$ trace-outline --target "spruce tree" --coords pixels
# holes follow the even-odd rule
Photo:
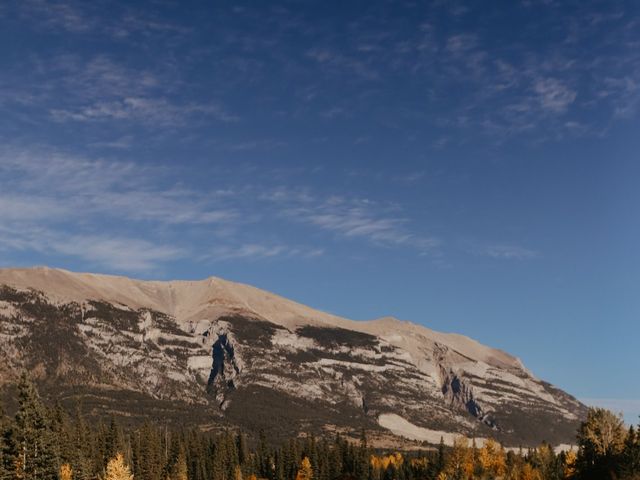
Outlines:
[[[244,467],[248,461],[249,455],[245,435],[241,432],[237,434],[236,441],[236,446],[238,454],[238,461],[240,466]]]
[[[16,476],[22,480],[56,480],[58,473],[58,461],[56,457],[50,424],[47,414],[34,385],[24,373],[18,385],[18,410],[15,417],[15,428],[13,436],[13,453]]]
[[[275,480],[285,480],[285,448],[283,447],[276,451],[275,456],[275,474],[274,476]]]
[[[97,470],[101,472],[106,466],[106,461],[97,466],[93,465],[91,458],[90,432],[81,411],[81,407],[78,403],[75,408],[73,419],[73,424],[70,428],[71,434],[70,442],[71,452],[71,457],[70,461],[75,480],[87,480],[93,477]]]
[[[0,405],[0,480],[7,480],[10,478],[11,468],[9,451],[7,443],[7,437],[9,434],[9,429],[8,420],[5,416],[4,411]]]
[[[339,476],[343,471],[343,467],[341,449],[341,437],[337,433],[333,443],[333,448],[331,448],[329,454],[329,458],[328,475],[331,480]]]
[[[169,472],[168,477],[169,480],[188,480],[188,472],[185,453],[181,451],[176,459]]]
[[[260,429],[259,436],[259,443],[257,455],[258,457],[258,476],[262,478],[272,478],[271,459],[270,461],[269,452],[266,436],[264,431]]]
[[[626,437],[620,463],[620,469],[624,478],[637,478],[633,476],[635,475],[640,478],[640,432],[636,432],[633,426],[630,427]]]
[[[137,454],[135,468],[135,472],[137,480],[156,480],[160,477],[164,465],[162,461],[162,448],[160,436],[158,430],[151,427],[150,423],[145,423],[139,432],[139,448]]]
[[[445,455],[445,449],[444,440],[442,436],[441,436],[439,444],[438,449],[435,466],[436,474],[438,474],[444,471],[446,462]]]
[[[122,451],[123,449],[123,443],[121,433],[119,428],[116,422],[114,417],[112,415],[108,429],[106,433],[104,452],[107,459],[110,459],[116,456],[117,452]]]
[[[366,433],[363,429],[361,433],[360,442],[356,454],[354,465],[355,466],[354,475],[360,480],[368,480],[369,476],[369,459],[370,455]]]

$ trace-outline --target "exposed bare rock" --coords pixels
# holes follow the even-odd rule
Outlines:
[[[184,423],[239,425],[249,429],[268,428],[282,433],[367,428],[428,441],[438,433],[461,433],[476,437],[497,437],[509,445],[534,444],[544,440],[569,444],[585,408],[574,398],[531,375],[517,358],[460,335],[442,333],[388,317],[372,321],[354,321],[321,312],[253,287],[214,278],[198,281],[148,282],[113,276],[73,273],[59,269],[0,269],[0,383],[9,384],[24,367],[37,374],[44,386],[73,399],[81,397],[91,402],[94,411],[139,417],[160,416]]]

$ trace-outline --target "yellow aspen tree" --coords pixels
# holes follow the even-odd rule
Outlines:
[[[492,439],[487,439],[480,451],[479,458],[480,464],[484,473],[497,477],[504,475],[506,468],[506,460],[504,450],[499,444]]]
[[[73,472],[71,466],[68,464],[62,464],[60,467],[59,475],[59,479],[62,480],[72,480],[73,476]]]
[[[310,461],[308,457],[304,457],[302,461],[299,469],[296,476],[296,480],[312,480],[313,476],[312,468]]]
[[[243,480],[243,476],[242,471],[239,465],[236,465],[235,469],[234,470],[234,480]]]
[[[519,476],[520,480],[541,480],[541,477],[538,471],[531,466],[530,464],[526,463],[523,467],[520,477]]]
[[[379,480],[381,476],[381,459],[375,455],[371,455],[370,460],[371,472],[370,470],[371,476],[372,480]]]
[[[122,453],[118,452],[117,455],[108,462],[106,470],[106,474],[103,480],[133,480],[133,475],[128,465],[125,464],[124,459]]]
[[[490,472],[493,461],[493,456],[494,452],[497,447],[495,443],[492,439],[487,439],[484,444],[480,450],[479,457],[480,466],[484,472]]]
[[[475,466],[474,461],[474,456],[472,452],[467,452],[464,459],[462,466],[462,472],[464,476],[464,479],[469,480],[473,479],[474,477]]]
[[[563,475],[564,479],[571,479],[575,477],[576,471],[576,467],[577,455],[574,450],[570,450],[566,452],[563,470]]]
[[[506,454],[504,449],[502,445],[500,445],[496,453],[493,469],[494,474],[498,477],[502,477],[506,472],[507,467],[506,462]]]
[[[445,468],[445,472],[453,478],[467,478],[465,475],[467,465],[470,457],[472,457],[471,453],[468,447],[468,440],[464,437],[459,437],[454,440],[453,448],[447,459]]]

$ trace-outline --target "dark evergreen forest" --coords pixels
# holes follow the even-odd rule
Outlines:
[[[151,423],[135,426],[124,426],[113,418],[98,423],[85,420],[80,404],[73,412],[66,412],[59,404],[47,405],[42,401],[34,384],[24,374],[17,387],[18,404],[15,415],[2,414],[0,422],[0,480],[88,480],[92,479],[121,480],[399,480],[490,479],[539,480],[575,479],[580,480],[640,479],[640,436],[633,427],[626,429],[620,417],[602,409],[592,409],[577,433],[577,449],[556,454],[551,446],[543,443],[539,448],[515,451],[490,440],[480,446],[461,437],[451,446],[440,445],[423,451],[398,452],[375,449],[368,444],[365,431],[354,435],[319,438],[303,435],[278,444],[272,442],[264,432],[242,432],[236,431],[206,432],[195,428],[177,429]]]

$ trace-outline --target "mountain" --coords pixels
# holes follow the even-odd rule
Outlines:
[[[123,277],[71,272],[57,269],[35,268],[31,269],[0,269],[0,385],[9,396],[9,387],[23,369],[29,369],[46,394],[54,394],[70,405],[79,400],[91,416],[113,415],[179,424],[197,424],[204,428],[237,427],[253,432],[263,429],[281,437],[301,432],[351,432],[366,429],[379,445],[404,439],[437,443],[442,435],[448,442],[458,433],[482,439],[491,436],[511,446],[536,444],[543,440],[556,444],[573,442],[576,428],[587,409],[573,397],[532,375],[518,358],[460,335],[442,333],[390,317],[369,321],[353,321],[313,309],[259,289],[213,277],[202,281],[141,281]]]

